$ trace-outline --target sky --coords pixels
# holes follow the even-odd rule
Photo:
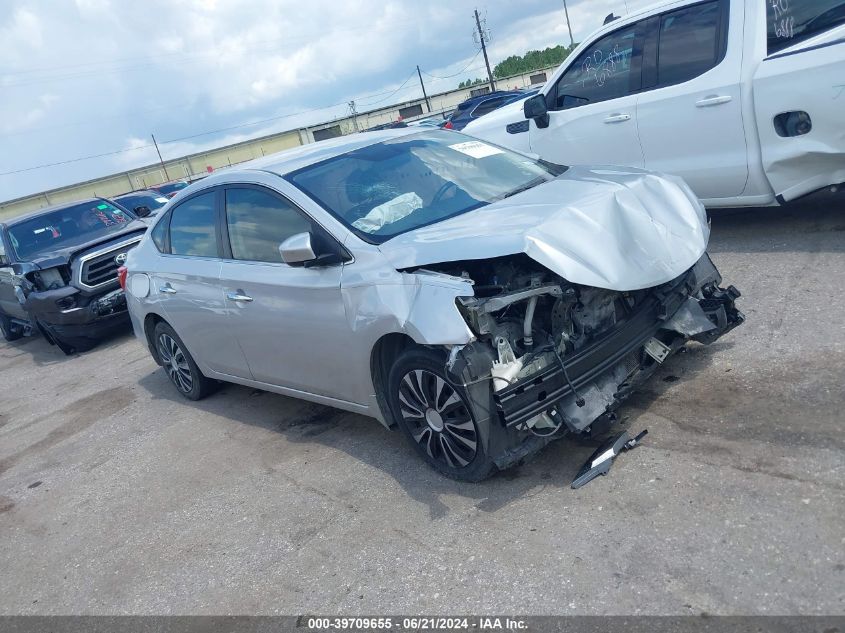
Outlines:
[[[569,42],[562,0],[308,0],[1,0],[0,15],[0,202],[152,163],[158,159],[149,136],[155,134],[165,159],[330,119],[348,113],[347,103],[354,98],[359,112],[422,96],[415,70],[419,63],[429,94],[455,88],[462,79],[485,76],[483,61],[473,40],[473,9],[478,8],[490,31],[490,67],[508,56]],[[576,43],[601,25],[607,13],[624,14],[648,4],[646,0],[567,0]]]

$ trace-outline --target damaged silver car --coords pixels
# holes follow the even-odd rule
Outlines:
[[[562,435],[606,432],[618,405],[670,355],[692,340],[708,345],[744,320],[734,303],[740,292],[726,287],[705,251],[710,231],[704,210],[683,181],[629,168],[570,168],[548,163],[449,131],[390,130],[335,139],[276,154],[209,177],[185,189],[165,207],[140,245],[129,253],[124,276],[133,328],[181,394],[193,400],[207,395],[220,380],[242,384],[375,417],[387,427],[398,426],[421,457],[444,475],[474,482],[521,461]]]

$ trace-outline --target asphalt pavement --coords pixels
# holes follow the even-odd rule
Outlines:
[[[710,251],[726,282],[740,287],[747,323],[710,347],[696,345],[667,361],[647,387],[621,409],[625,429],[650,431],[642,446],[620,457],[609,474],[576,491],[568,485],[594,445],[560,440],[529,463],[476,485],[443,479],[418,460],[401,435],[363,417],[233,385],[197,404],[181,399],[141,345],[127,332],[82,355],[67,357],[38,337],[0,346],[0,614],[405,614],[410,613],[639,614],[844,614],[845,603],[845,202],[825,198],[790,208],[715,212]]]

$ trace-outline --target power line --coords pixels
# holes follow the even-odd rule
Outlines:
[[[82,157],[53,163],[34,166],[6,172],[0,173],[1,176],[16,174],[44,168],[53,167],[92,159],[116,155],[124,153],[153,147],[152,143],[145,145],[99,154]]]
[[[382,99],[381,99],[367,103],[360,104],[363,106],[366,107],[385,101],[390,98],[398,92],[413,78],[417,71],[413,71],[403,83],[399,87]]]
[[[288,118],[334,108],[344,105],[349,105],[347,101],[320,107],[308,109],[235,125],[162,141],[157,144],[166,145],[211,135],[260,125]],[[95,159],[156,147],[156,144],[146,144],[129,148],[28,167],[4,172],[0,172],[0,176],[5,176]],[[354,99],[357,103],[366,107],[384,102],[403,90],[413,89],[417,86],[406,86],[417,73],[417,68],[396,89],[362,96]],[[423,71],[421,72],[435,79],[434,83],[452,78],[469,70],[477,70],[482,67],[469,68],[481,52],[480,49],[465,68],[453,75],[439,77]],[[383,98],[361,104],[360,100],[384,96]]]
[[[445,76],[437,76],[432,74],[425,71],[421,71],[428,76],[437,79],[449,79],[458,76],[462,74],[468,70],[470,65],[476,60],[481,51],[480,47],[465,68],[454,74]]]
[[[343,105],[348,102],[340,102],[335,104],[304,110],[227,127],[203,132],[183,137],[175,138],[160,142],[160,145],[166,145],[214,134],[246,128],[296,116],[329,109]],[[0,176],[5,176],[32,171],[40,169],[70,164],[98,158],[112,156],[143,149],[154,148],[153,143],[99,154],[85,156],[51,163],[38,165],[5,172],[0,172]],[[356,100],[388,95],[385,99],[381,99],[365,105],[370,105],[383,101],[401,90],[416,73],[415,71],[395,90],[371,94],[356,98]]]

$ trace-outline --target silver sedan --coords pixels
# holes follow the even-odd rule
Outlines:
[[[129,253],[124,280],[134,330],[183,396],[195,401],[209,394],[220,380],[242,384],[363,414],[402,431],[420,456],[445,475],[475,482],[524,459],[563,434],[595,435],[607,431],[619,404],[670,355],[692,340],[708,344],[743,321],[734,287],[725,288],[705,251],[710,229],[703,209],[683,181],[628,168],[572,168],[548,163],[446,130],[393,130],[335,139],[276,154],[209,177],[183,190],[164,208],[140,244]]]

